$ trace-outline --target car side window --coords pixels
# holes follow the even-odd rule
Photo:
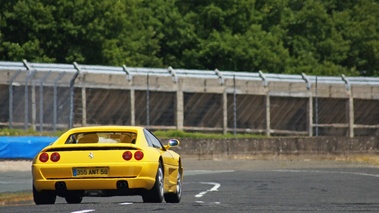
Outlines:
[[[160,141],[149,131],[145,129],[144,130],[145,137],[150,147],[151,146],[159,149],[163,148],[163,147]]]
[[[147,142],[150,147],[153,147],[152,140],[153,139],[150,139],[149,135],[148,135],[146,130],[144,130],[144,135]]]

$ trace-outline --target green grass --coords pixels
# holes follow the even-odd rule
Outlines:
[[[159,131],[153,131],[155,135],[159,138],[181,138],[204,139],[227,139],[240,138],[238,139],[245,138],[261,138],[266,136],[251,134],[242,134],[240,133],[235,135],[231,133],[226,134],[216,133],[189,132],[182,131],[176,130],[171,130],[163,131],[157,130]],[[5,129],[0,129],[0,136],[59,136],[66,131],[58,131],[54,133],[52,132],[41,132],[30,129],[26,131],[25,130],[15,129],[3,128]]]
[[[0,129],[0,136],[59,136],[65,131],[58,131],[54,133],[52,132],[40,132],[35,130],[29,129],[25,131],[25,130],[16,129],[2,128],[4,129]]]
[[[250,134],[237,134],[235,135],[230,133],[223,135],[225,134],[216,133],[212,133],[192,132],[188,132],[176,130],[170,130],[166,131],[154,131],[154,134],[159,138],[184,138],[205,139],[222,139],[243,138],[260,138],[265,136]]]

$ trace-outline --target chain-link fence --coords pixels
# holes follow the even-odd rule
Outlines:
[[[57,66],[61,68],[59,72],[53,72],[49,70],[45,70],[41,69],[37,71],[32,69],[18,69],[7,72],[1,69],[1,98],[2,102],[1,109],[2,114],[0,119],[2,126],[6,126],[10,128],[21,128],[28,129],[30,128],[41,131],[48,131],[60,129],[68,127],[70,110],[70,101],[74,94],[70,89],[70,82],[73,86],[73,81],[76,71],[67,70],[68,66]]]
[[[379,135],[379,78],[347,77],[323,77],[300,75],[284,75],[257,73],[199,70],[140,68],[100,66],[69,64],[45,64],[24,62],[0,62],[0,123],[2,127],[30,129],[41,131],[56,131],[78,126],[97,125],[136,125],[147,126],[153,129],[176,129],[190,131],[207,131],[228,133],[252,133],[270,135],[293,135],[320,136],[327,135],[342,136]]]

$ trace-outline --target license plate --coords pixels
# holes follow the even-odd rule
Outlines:
[[[108,176],[109,170],[109,168],[104,167],[100,167],[98,168],[73,168],[73,175],[74,177],[81,176]]]

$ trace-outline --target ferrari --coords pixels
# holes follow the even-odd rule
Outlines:
[[[176,139],[170,139],[165,145],[151,132],[144,127],[130,126],[95,126],[93,127],[80,127],[71,129],[61,135],[57,140],[41,150],[34,158],[32,164],[32,175],[33,181],[32,186],[34,203],[38,205],[45,204],[54,204],[57,196],[65,198],[67,203],[81,203],[84,196],[118,196],[141,195],[143,202],[160,203],[164,200],[168,203],[179,203],[182,195],[183,168],[180,155],[169,149],[179,146],[180,142]]]

